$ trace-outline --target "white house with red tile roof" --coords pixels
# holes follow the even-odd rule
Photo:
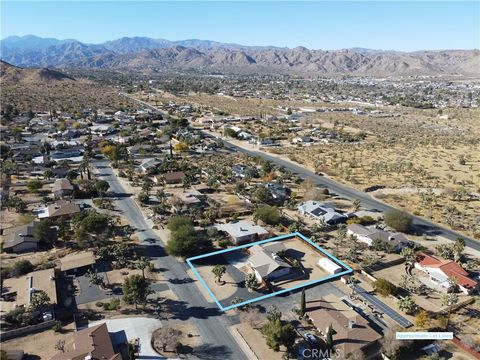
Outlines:
[[[448,290],[450,286],[448,280],[449,277],[453,277],[457,279],[458,286],[461,291],[466,294],[470,294],[479,288],[479,282],[469,277],[469,273],[462,268],[459,264],[451,260],[441,260],[421,252],[417,258],[415,265],[415,267],[427,273],[430,277],[431,281]]]

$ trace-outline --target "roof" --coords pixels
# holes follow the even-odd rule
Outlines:
[[[298,206],[298,211],[310,214],[318,218],[323,218],[323,220],[327,222],[341,218],[345,218],[345,215],[340,213],[336,211],[334,207],[329,204],[324,203],[316,201],[311,200],[303,203]]]
[[[146,170],[157,167],[157,166],[161,164],[161,161],[157,159],[153,158],[151,158],[143,160],[140,166],[144,169]]]
[[[358,224],[351,224],[347,226],[347,229],[356,235],[368,237],[372,240],[379,240],[390,243],[396,245],[400,243],[409,242],[408,238],[404,234],[400,233],[391,233],[387,231],[379,229],[370,229],[362,225]]]
[[[457,279],[457,284],[467,289],[472,289],[478,286],[478,282],[475,280],[469,277],[469,273],[465,270],[459,264],[452,260],[440,260],[432,256],[428,255],[422,252],[417,258],[418,263],[425,268],[435,268],[440,270],[444,273],[446,277],[453,277]]]
[[[16,299],[14,302],[2,302],[2,310],[8,311],[9,309],[3,309],[7,304],[11,304],[12,308],[16,306],[29,306],[31,295],[31,289],[38,291],[44,291],[49,297],[52,303],[57,303],[57,298],[55,276],[55,269],[51,269],[41,270],[28,273],[28,274],[15,278],[9,278],[4,280],[3,288],[7,288],[9,293],[17,292]]]
[[[276,270],[281,267],[291,267],[291,266],[275,254],[280,251],[285,250],[284,244],[278,243],[273,243],[274,246],[268,246],[255,245],[249,248],[250,253],[253,254],[249,257],[249,261],[251,265],[258,273],[262,278],[266,277]]]
[[[56,203],[50,205],[42,211],[39,215],[40,218],[50,217],[54,217],[68,215],[72,215],[80,212],[80,207],[78,204],[65,201],[59,201]]]
[[[226,232],[233,238],[238,238],[246,236],[250,236],[256,234],[261,235],[268,234],[268,231],[262,227],[246,221],[240,220],[241,221],[226,223],[228,224],[216,224],[214,225],[218,230]]]
[[[93,251],[84,251],[86,252],[81,252],[74,254],[68,255],[60,259],[60,267],[61,271],[65,271],[95,264],[96,260]]]
[[[4,242],[3,240],[2,247],[4,249],[8,249],[23,243],[26,242],[38,243],[38,240],[34,236],[34,230],[37,223],[33,222],[28,224],[3,230],[3,235],[5,235]]]
[[[87,358],[94,360],[121,360],[121,355],[114,352],[111,340],[106,323],[102,323],[102,324],[76,332],[72,336],[73,342],[70,347],[70,349],[65,349],[65,352],[60,352],[53,356],[51,360],[84,360]]]
[[[61,179],[57,179],[54,183],[52,187],[52,192],[63,191],[69,191],[67,190],[73,191],[73,186],[68,179],[63,178]]]
[[[306,310],[307,314],[319,330],[325,333],[327,328],[331,325],[336,333],[333,337],[335,348],[341,351],[341,357],[344,358],[350,353],[357,351],[374,342],[381,339],[382,335],[376,332],[370,325],[368,321],[359,314],[349,307],[342,301],[333,295],[329,295],[317,301],[308,301]],[[349,324],[353,324],[350,329]]]

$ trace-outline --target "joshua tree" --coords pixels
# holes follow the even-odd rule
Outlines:
[[[356,212],[360,209],[361,205],[361,201],[359,199],[355,199],[352,204],[354,209],[354,212]]]
[[[250,274],[252,273],[248,274],[247,274],[245,278],[245,286],[246,286],[248,290],[253,291],[257,289],[259,285],[258,286],[257,280],[255,274]]]
[[[417,306],[415,302],[411,296],[404,296],[406,297],[402,297],[399,299],[397,304],[400,310],[405,312],[408,314],[410,314],[414,312],[417,308]]]
[[[453,293],[447,293],[449,294],[444,294],[442,297],[442,305],[448,307],[447,319],[445,329],[447,330],[449,326],[449,323],[452,310],[452,307],[458,303],[459,299],[457,295]]]
[[[215,265],[212,270],[212,274],[213,273],[215,277],[215,281],[218,283],[222,284],[225,283],[221,281],[222,276],[224,275],[226,271],[226,267],[223,265]]]

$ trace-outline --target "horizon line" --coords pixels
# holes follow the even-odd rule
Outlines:
[[[19,35],[9,35],[0,39],[2,42],[7,39],[13,37],[21,38],[31,36],[43,39],[54,39],[60,41],[75,41],[87,45],[101,45],[105,43],[127,38],[128,39],[141,38],[145,38],[153,40],[162,40],[174,43],[176,42],[189,41],[198,41],[213,42],[224,45],[231,45],[248,48],[274,48],[286,50],[286,49],[291,50],[298,48],[304,48],[311,51],[335,51],[356,50],[354,49],[382,52],[386,52],[409,53],[431,51],[437,52],[446,51],[471,51],[480,50],[480,48],[424,48],[413,50],[404,50],[386,49],[372,48],[359,45],[350,47],[325,49],[323,48],[312,48],[302,45],[298,45],[294,47],[273,45],[246,45],[235,42],[225,42],[216,40],[195,38],[195,37],[183,39],[173,40],[161,37],[153,37],[145,35],[127,35],[112,39],[99,42],[87,42],[74,38],[62,38],[46,36],[41,36],[29,33],[31,34]]]

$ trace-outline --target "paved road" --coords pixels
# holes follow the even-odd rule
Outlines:
[[[223,142],[225,143],[226,147],[253,156],[259,156],[265,160],[269,160],[278,165],[282,166],[303,178],[308,179],[319,185],[326,187],[335,193],[341,196],[352,200],[357,199],[361,200],[363,207],[370,209],[376,209],[384,212],[395,208],[375,199],[363,192],[354,189],[328,178],[316,175],[315,173],[301,166],[257,150],[251,150],[235,145],[222,137]],[[460,237],[465,238],[465,245],[475,250],[480,251],[480,242],[451,230],[442,227],[425,219],[413,215],[413,225],[415,230],[423,234],[441,236],[449,240],[454,240]],[[148,103],[138,99],[128,94],[120,93],[120,95],[158,112],[165,114],[164,111]],[[212,136],[211,134],[204,132],[206,136]]]
[[[180,300],[170,302],[170,306],[176,315],[177,319],[194,322],[202,339],[203,347],[194,350],[194,355],[199,358],[212,359],[245,359],[246,357],[228,330],[227,319],[215,304],[208,303],[205,298],[201,295],[197,286],[190,278],[186,272],[188,268],[186,264],[178,261],[174,258],[167,255],[164,249],[162,241],[148,225],[143,215],[132,198],[127,194],[109,166],[107,161],[97,161],[92,164],[98,169],[99,176],[104,180],[108,181],[110,185],[109,191],[114,193],[117,198],[116,206],[123,214],[137,231],[136,236],[138,236],[144,249],[158,268],[162,270],[165,278],[171,279],[167,284]]]
[[[361,200],[363,206],[368,209],[376,209],[384,212],[395,208],[375,199],[363,192],[351,188],[326,177],[317,175],[313,172],[301,166],[268,154],[262,151],[254,150],[250,150],[232,143],[222,138],[227,148],[253,156],[259,156],[264,159],[283,167],[304,179],[308,179],[312,181],[316,184],[327,188],[331,191],[343,197],[350,199],[357,199]],[[480,242],[474,240],[456,232],[442,227],[423,218],[413,216],[413,226],[416,231],[430,235],[441,236],[450,240],[454,240],[459,237],[464,238],[466,246],[478,251],[480,251]]]

